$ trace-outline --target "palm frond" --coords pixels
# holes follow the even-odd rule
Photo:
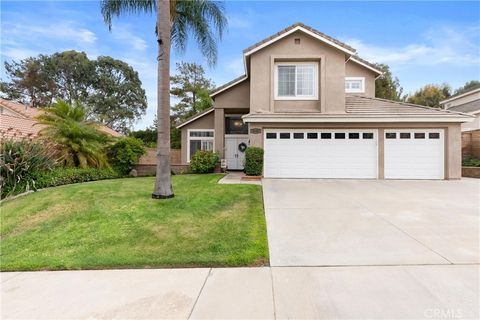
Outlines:
[[[78,102],[71,106],[63,101],[58,101],[43,114],[37,118],[39,122],[46,126],[40,132],[41,136],[49,141],[54,142],[60,155],[65,164],[70,166],[74,165],[82,167],[92,166],[99,167],[103,167],[108,166],[104,148],[106,144],[109,140],[108,136],[98,130],[98,124],[85,120],[85,110]]]
[[[105,23],[111,31],[112,23],[112,18],[117,17],[124,13],[132,13],[136,14],[141,13],[155,13],[157,8],[155,0],[101,0],[101,12]]]
[[[172,39],[175,49],[184,52],[188,38],[189,32],[194,36],[201,51],[210,65],[215,65],[217,58],[217,40],[221,39],[227,26],[227,20],[225,16],[225,11],[223,3],[217,1],[201,0],[181,0],[176,1],[175,12],[172,16],[173,17],[172,26]]]

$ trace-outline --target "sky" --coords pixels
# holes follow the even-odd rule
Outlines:
[[[353,1],[349,2],[291,1],[224,1],[229,26],[226,33],[218,45],[218,61],[216,66],[210,69],[191,38],[185,53],[172,52],[172,72],[179,61],[194,62],[204,65],[207,75],[216,85],[220,85],[244,73],[242,50],[296,22],[301,22],[344,42],[355,48],[360,56],[369,61],[389,64],[394,76],[398,77],[405,93],[411,93],[427,84],[449,83],[455,90],[469,80],[480,79],[480,2],[441,1],[431,2],[371,2]],[[155,17],[150,15],[127,15],[113,21],[113,27],[110,32],[101,17],[99,1],[5,1],[0,2],[1,18],[0,56],[1,60],[0,77],[5,80],[4,61],[19,60],[27,57],[67,50],[85,51],[91,60],[104,54],[127,62],[138,72],[148,99],[147,114],[134,125],[137,130],[152,125],[156,110],[156,42],[154,33]]]

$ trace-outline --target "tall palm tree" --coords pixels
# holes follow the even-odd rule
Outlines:
[[[155,187],[151,197],[158,199],[172,198],[174,195],[171,183],[170,150],[170,56],[171,41],[178,51],[183,52],[186,48],[189,35],[193,35],[202,53],[210,65],[216,64],[217,55],[217,39],[221,39],[223,32],[227,25],[223,4],[216,1],[200,0],[101,0],[101,9],[104,20],[111,30],[113,17],[126,13],[157,13],[156,29],[158,48],[158,61],[157,74],[158,78],[157,91],[157,163]]]
[[[41,137],[46,138],[53,143],[62,161],[68,166],[89,167],[109,167],[104,149],[105,144],[109,141],[108,137],[98,129],[98,124],[86,120],[86,116],[85,109],[77,102],[71,105],[62,100],[59,100],[37,117],[38,122],[45,126],[40,132]]]

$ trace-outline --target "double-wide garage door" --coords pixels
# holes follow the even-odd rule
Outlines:
[[[378,178],[378,157],[379,145],[378,129],[266,129],[264,139],[264,176],[268,178],[335,178],[374,179]],[[385,130],[384,143],[384,173],[386,179],[443,179],[444,164],[443,130]]]

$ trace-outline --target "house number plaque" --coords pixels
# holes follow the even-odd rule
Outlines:
[[[259,134],[261,133],[261,129],[259,128],[251,128],[250,130],[250,134]]]

